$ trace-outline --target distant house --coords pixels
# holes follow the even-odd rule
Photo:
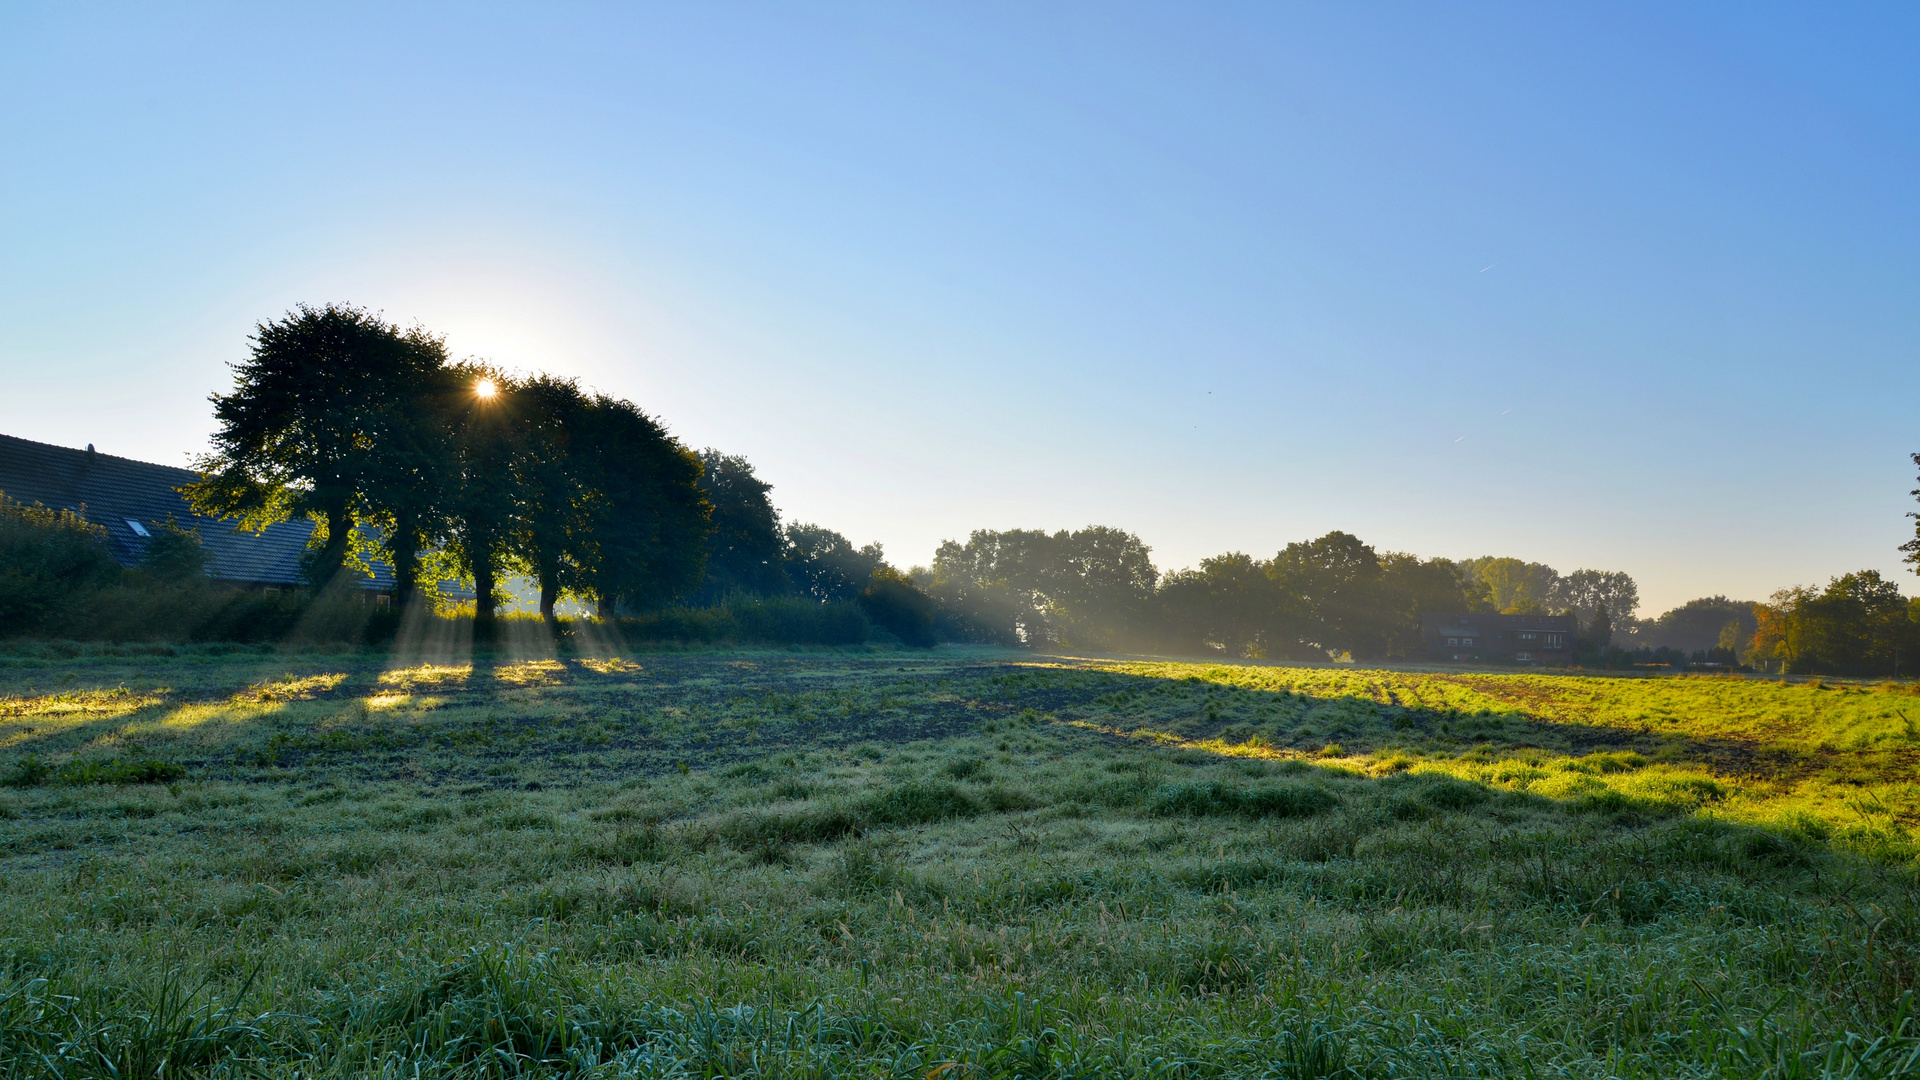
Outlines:
[[[179,526],[198,530],[206,556],[208,577],[238,585],[273,588],[302,585],[300,561],[316,525],[308,519],[271,525],[258,534],[237,529],[234,524],[195,514],[177,489],[200,478],[191,470],[137,461],[96,452],[92,446],[79,450],[0,435],[0,491],[15,501],[80,512],[89,522],[105,527],[113,557],[124,566],[139,565],[155,526],[171,517]],[[372,577],[360,579],[362,589],[389,595],[395,587],[389,567],[376,563]]]
[[[1526,665],[1566,665],[1572,662],[1576,623],[1572,615],[1513,615],[1470,613],[1441,613],[1422,616],[1422,632],[1428,658],[1445,661],[1508,663]]]

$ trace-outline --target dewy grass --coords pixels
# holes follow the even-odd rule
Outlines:
[[[693,651],[424,664],[357,652],[52,653],[13,656],[0,674],[0,942],[0,1076],[571,1076],[1903,1076],[1920,1069],[1913,991],[1920,969],[1912,687],[1711,679],[1609,679],[1091,661],[946,647],[932,652]]]

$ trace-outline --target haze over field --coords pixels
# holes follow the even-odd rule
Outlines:
[[[351,301],[446,333],[454,355],[577,377],[663,417],[686,443],[750,458],[791,520],[826,522],[908,566],[974,528],[1117,526],[1139,533],[1163,569],[1347,529],[1384,549],[1460,557],[1496,553],[1633,574],[1647,615],[1714,593],[1749,599],[1868,566],[1904,583],[1916,374],[1916,14],[1893,6],[1799,13],[1748,8],[1394,9],[769,7],[746,11],[336,7],[329,17],[210,5],[152,11],[8,5],[0,29],[0,433],[177,465],[208,447],[211,388],[226,386],[252,325],[303,302]]]

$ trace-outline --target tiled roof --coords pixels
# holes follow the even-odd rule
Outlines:
[[[171,516],[181,526],[198,530],[212,578],[240,583],[289,586],[301,584],[300,559],[316,525],[308,520],[278,523],[257,534],[239,530],[232,524],[193,513],[178,488],[199,479],[193,471],[0,435],[0,492],[19,502],[82,511],[88,521],[106,527],[112,554],[124,566],[138,565],[148,542],[129,523],[137,522],[147,529]],[[390,591],[394,584],[388,566],[375,564],[375,577],[361,580],[364,588]]]

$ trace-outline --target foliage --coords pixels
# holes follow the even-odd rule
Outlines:
[[[1898,718],[1912,687],[1709,678],[1607,678],[1064,661],[998,649],[885,654],[679,651],[429,665],[383,654],[98,651],[69,659],[40,646],[0,656],[0,776],[37,760],[35,783],[0,791],[0,1075],[1223,1076],[1895,1077],[1920,1066],[1910,995],[1920,949],[1913,792],[1898,777],[1916,734]],[[178,763],[167,783],[59,783],[51,770],[103,760]],[[105,759],[101,742],[144,745]]]
[[[858,595],[857,602],[873,624],[886,630],[904,644],[916,647],[932,647],[937,641],[935,621],[935,602],[904,575],[890,568],[884,567],[875,571],[867,587]]]
[[[1910,671],[1920,659],[1920,604],[1903,598],[1895,583],[1882,579],[1877,571],[1865,570],[1833,578],[1823,591],[1800,586],[1775,592],[1769,605],[1756,605],[1757,628],[1751,643],[1751,655],[1759,662],[1773,664],[1788,672],[1890,673],[1904,661]]]
[[[515,445],[509,469],[516,498],[510,525],[508,547],[513,560],[536,580],[539,590],[539,609],[543,617],[553,619],[556,603],[564,591],[578,595],[588,589],[580,554],[590,543],[591,504],[596,495],[588,464],[594,455],[583,443],[591,404],[573,380],[538,375],[510,390]]]
[[[212,397],[218,425],[211,452],[198,462],[204,478],[184,491],[196,511],[218,518],[236,518],[252,529],[300,515],[315,518],[318,547],[311,571],[315,584],[326,585],[343,566],[356,513],[371,513],[381,504],[381,481],[391,475],[391,461],[409,441],[402,434],[419,420],[416,404],[438,365],[438,354],[370,312],[344,305],[302,306],[281,320],[257,325],[249,358],[234,366],[236,385],[232,393]]]
[[[990,628],[981,636],[1036,645],[1115,647],[1146,640],[1152,631],[1146,622],[1158,577],[1147,547],[1134,534],[1110,527],[1090,526],[1081,530],[1050,533],[1040,530],[974,531],[965,545],[948,540],[937,549],[929,577],[939,593],[951,595],[966,612],[966,621]]]
[[[141,554],[140,568],[157,580],[173,583],[192,581],[205,577],[206,557],[198,530],[181,527],[171,516],[163,522],[151,522],[148,526],[150,535]]]
[[[701,492],[712,508],[713,532],[707,542],[707,555],[704,581],[689,602],[699,604],[717,603],[732,595],[775,596],[791,591],[794,586],[785,569],[784,552],[785,543],[779,513],[770,500],[771,485],[759,479],[747,459],[708,448],[699,454],[702,467]]]
[[[1509,557],[1486,557],[1460,562],[1464,586],[1478,609],[1506,613],[1527,614],[1550,611],[1561,576],[1552,567]]]
[[[1286,637],[1281,596],[1263,565],[1244,553],[1234,552],[1203,560],[1197,569],[1171,572],[1162,580],[1157,599],[1164,637],[1173,645],[1216,650],[1230,657],[1259,657],[1284,654]]]
[[[594,396],[580,443],[591,452],[587,472],[593,493],[584,530],[585,541],[576,550],[587,592],[598,600],[603,614],[613,610],[644,611],[665,607],[694,589],[703,577],[711,510],[698,488],[701,471],[698,456],[671,437],[660,423],[625,400]]]
[[[1920,573],[1920,512],[1910,512],[1907,516],[1915,520],[1915,537],[1899,546],[1898,550],[1904,553],[1903,561],[1913,565],[1916,573]],[[1910,455],[1914,466],[1920,466],[1920,452]],[[1920,500],[1920,487],[1909,493]]]
[[[512,551],[516,514],[526,497],[515,482],[515,469],[528,451],[523,435],[519,385],[505,373],[489,365],[470,361],[451,367],[435,421],[445,426],[450,446],[450,469],[442,481],[443,503],[449,524],[446,547],[453,568],[461,577],[474,583],[476,630],[489,634],[497,605],[501,602],[500,578],[506,558]]]
[[[818,525],[797,523],[785,529],[785,561],[787,572],[800,592],[820,602],[853,601],[873,578],[874,574],[887,566],[881,546],[874,542],[858,549],[842,534]]]
[[[0,626],[8,636],[43,632],[56,626],[67,609],[84,602],[100,588],[118,579],[121,571],[108,548],[106,529],[87,522],[79,512],[23,505],[0,492]]]
[[[1549,610],[1573,614],[1582,627],[1590,625],[1603,608],[1608,614],[1609,622],[1618,619],[1630,619],[1639,606],[1637,583],[1624,572],[1581,569],[1557,578],[1546,605]]]
[[[1213,649],[1234,656],[1261,658],[1318,658],[1345,653],[1357,658],[1420,656],[1424,648],[1419,631],[1423,613],[1466,610],[1470,604],[1455,564],[1445,559],[1425,560],[1402,553],[1381,554],[1348,533],[1334,532],[1312,541],[1293,543],[1265,563],[1238,552],[1203,561],[1199,569],[1168,574],[1156,599],[1163,644],[1176,650]]]
[[[872,623],[858,604],[844,601],[819,602],[802,598],[750,598],[737,596],[719,605],[702,608],[680,607],[617,620],[613,628],[619,637],[635,642],[675,642],[709,644],[748,643],[787,645],[845,646],[862,644],[870,638]],[[581,634],[582,639],[591,640],[593,635]]]
[[[1653,619],[1641,622],[1623,645],[1642,648],[1667,648],[1689,654],[1725,650],[1728,663],[1743,662],[1749,644],[1758,626],[1753,602],[1730,600],[1723,595],[1690,601]]]

